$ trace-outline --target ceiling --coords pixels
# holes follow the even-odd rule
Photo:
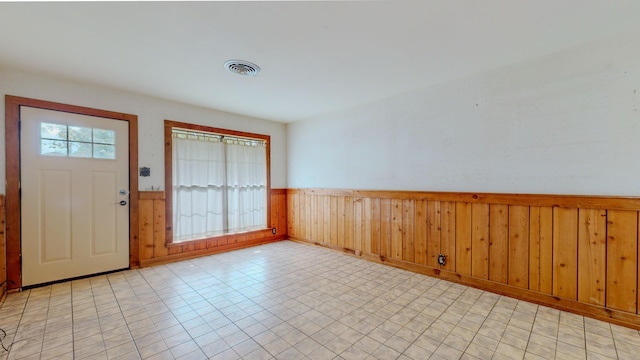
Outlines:
[[[393,1],[176,2],[0,2],[0,66],[49,75],[275,121],[288,122],[314,117],[528,59],[640,28],[640,0],[447,0]],[[227,72],[222,65],[228,59],[244,59],[258,64],[263,70],[257,77],[243,77]]]

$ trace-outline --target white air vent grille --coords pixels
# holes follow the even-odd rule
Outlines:
[[[259,66],[250,62],[241,60],[229,60],[224,63],[225,68],[229,71],[233,73],[245,76],[256,76],[260,71]]]

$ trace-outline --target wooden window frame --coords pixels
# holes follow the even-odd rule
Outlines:
[[[122,113],[35,99],[5,95],[5,117],[6,187],[6,236],[7,290],[19,289],[22,287],[21,280],[21,214],[20,191],[20,107],[23,106],[105,118],[116,120],[127,121],[129,125],[129,187],[130,191],[129,204],[129,268],[139,268],[139,218],[139,200],[137,171],[138,167],[138,120],[136,115]]]
[[[169,120],[164,120],[164,127],[165,153],[165,211],[166,231],[165,246],[170,247],[204,243],[213,239],[219,239],[236,235],[242,233],[250,233],[263,231],[270,228],[271,210],[271,190],[270,141],[270,136],[268,135],[245,132],[195,124],[181,122]],[[201,238],[178,242],[173,242],[173,200],[172,187],[173,189],[172,176],[173,167],[172,158],[172,134],[173,128],[227,135],[231,137],[250,138],[266,141],[266,228],[244,232],[238,232],[223,234],[205,238]]]

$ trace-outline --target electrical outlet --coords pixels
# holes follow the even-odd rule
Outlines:
[[[277,232],[276,228],[274,228],[276,227],[272,228],[272,234],[274,234],[274,236]]]

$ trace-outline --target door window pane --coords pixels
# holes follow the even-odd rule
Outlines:
[[[69,142],[69,156],[76,157],[80,157],[91,158],[92,156],[92,144],[90,143],[78,142]]]
[[[113,145],[108,145],[94,144],[93,147],[93,158],[108,159],[115,159],[115,146]]]
[[[72,141],[86,142],[88,143],[92,142],[92,129],[90,128],[73,126],[69,126],[68,133],[69,131],[69,140]]]
[[[95,143],[106,144],[115,144],[115,131],[110,130],[98,129],[93,129],[93,142]]]
[[[67,127],[66,125],[46,123],[41,123],[41,138],[46,139],[52,139],[67,140]]]
[[[57,140],[41,139],[41,149],[40,153],[43,155],[58,156],[67,156],[67,141]]]

